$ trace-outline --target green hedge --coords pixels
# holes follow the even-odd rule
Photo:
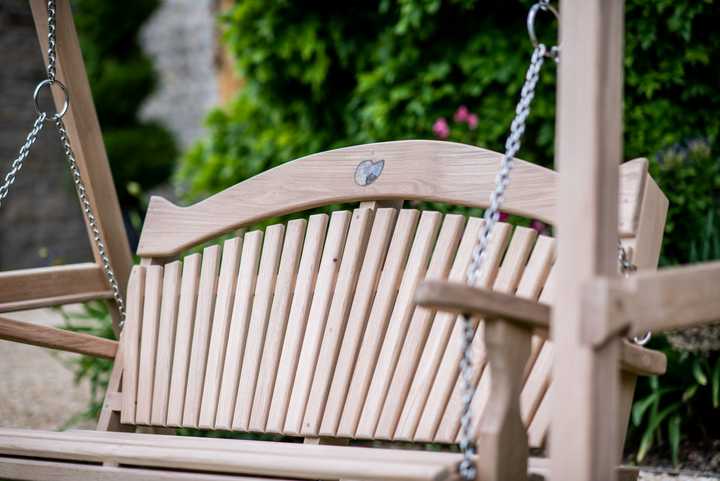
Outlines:
[[[73,12],[92,92],[120,202],[124,208],[136,209],[140,208],[133,184],[144,190],[154,187],[170,177],[178,154],[174,140],[168,131],[157,123],[140,121],[137,114],[143,101],[151,94],[157,84],[151,61],[144,55],[138,42],[138,33],[142,25],[159,6],[159,0],[135,0],[131,2],[110,2],[102,0],[72,0]]]
[[[478,116],[478,126],[473,130],[451,124],[450,137],[501,151],[530,54],[524,19],[530,2],[459,0],[454,1],[416,0],[340,3],[243,0],[223,17],[226,41],[233,54],[246,85],[230,105],[208,116],[209,135],[184,158],[179,177],[191,198],[211,193],[292,158],[337,146],[394,139],[433,137],[432,124],[440,117],[450,119],[459,105],[465,105]],[[720,97],[717,93],[717,66],[720,62],[720,30],[714,27],[720,19],[720,4],[700,1],[687,2],[628,0],[626,18],[625,157],[650,156],[672,145],[696,137],[708,138],[714,145],[720,126]],[[521,157],[546,165],[551,165],[554,139],[555,68],[550,64],[544,69]],[[547,39],[551,18],[542,16],[538,19]]]

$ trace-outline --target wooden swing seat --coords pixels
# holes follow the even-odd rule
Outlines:
[[[132,269],[127,296],[127,318],[100,422],[100,430],[129,430],[141,425],[159,429],[177,427],[280,435],[307,443],[176,437],[148,434],[77,431],[63,433],[0,429],[0,478],[51,479],[60,471],[97,479],[226,479],[228,474],[246,476],[237,478],[419,480],[457,479],[458,453],[417,450],[429,443],[448,447],[459,441],[460,398],[460,325],[455,314],[416,305],[416,289],[424,279],[462,282],[482,220],[477,217],[426,210],[424,201],[484,208],[502,155],[475,147],[438,141],[400,141],[356,146],[308,156],[277,167],[189,207],[179,208],[158,197],[151,201],[138,252],[142,263]],[[507,296],[551,306],[562,299],[562,287],[555,282],[555,240],[529,228],[500,223],[494,232],[478,285]],[[647,173],[647,161],[639,159],[621,165],[619,233],[639,268],[656,268],[668,202]],[[554,396],[551,377],[553,348],[541,327],[532,338],[529,359],[518,374],[520,411],[530,448],[544,448]],[[504,202],[506,212],[552,224],[555,220],[557,173],[519,160]],[[622,406],[615,421],[626,427],[636,376],[664,372],[664,355],[627,343],[623,347]],[[494,386],[503,379],[491,379],[481,321],[474,338],[474,412],[479,414],[498,402]],[[327,205],[360,201],[360,207],[276,223],[207,245],[207,241],[268,219]],[[363,442],[380,447],[314,445]],[[543,461],[533,460],[529,470],[540,469]],[[479,465],[487,453],[478,452]]]

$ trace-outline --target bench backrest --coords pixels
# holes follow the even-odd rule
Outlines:
[[[460,389],[458,377],[460,326],[454,316],[414,306],[414,288],[425,278],[462,280],[482,221],[475,217],[409,209],[367,207],[314,215],[248,232],[174,261],[159,260],[224,233],[268,217],[332,203],[376,199],[431,200],[484,208],[501,155],[466,145],[427,141],[404,141],[353,147],[311,156],[285,164],[185,209],[153,199],[138,251],[145,261],[132,272],[128,296],[128,317],[121,344],[124,365],[121,421],[127,424],[192,427],[292,435],[450,443],[459,435]],[[533,230],[502,223],[495,230],[479,283],[500,291],[552,303],[556,295],[553,268],[555,256],[554,240]],[[624,243],[633,248],[634,261],[643,268],[656,266],[667,203],[648,174],[646,160],[635,160],[621,166],[620,231]],[[541,446],[549,424],[551,344],[535,337],[521,402],[531,446]],[[553,222],[556,175],[553,171],[519,161],[506,199],[507,211],[531,218]],[[488,396],[489,376],[484,369],[482,328],[475,333],[475,413],[480,413]]]

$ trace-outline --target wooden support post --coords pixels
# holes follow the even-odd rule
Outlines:
[[[602,312],[588,318],[581,302],[583,285],[594,278],[616,275],[616,247],[618,236],[618,168],[622,151],[622,86],[623,0],[562,0],[560,10],[562,38],[559,79],[556,165],[560,174],[558,212],[558,284],[563,286],[562,300],[553,311],[552,333],[556,352],[554,375],[555,400],[550,440],[552,479],[556,481],[602,481],[615,479],[615,466],[619,463],[617,410],[619,393],[619,373],[617,366],[621,341],[615,340],[596,350],[581,341],[582,323],[608,322]]]
[[[528,479],[528,436],[522,420],[520,408],[520,394],[522,390],[523,380],[522,374],[530,354],[531,331],[522,326],[500,320],[486,320],[485,331],[485,340],[487,355],[487,363],[490,374],[491,387],[488,402],[481,416],[477,431],[477,444],[478,460],[476,464],[478,481],[524,481]]]
[[[58,0],[57,5],[57,79],[66,86],[70,100],[70,107],[64,120],[81,174],[86,187],[89,201],[94,210],[98,226],[105,244],[106,250],[123,295],[126,291],[132,260],[122,217],[99,125],[73,19],[69,0]],[[30,0],[36,30],[45,61],[47,63],[47,0]],[[59,89],[52,89],[56,106],[61,107],[65,101]],[[90,235],[90,240],[96,263],[101,264],[97,248]],[[112,302],[111,309],[117,322],[117,310]],[[115,328],[117,333],[118,326],[116,321]]]

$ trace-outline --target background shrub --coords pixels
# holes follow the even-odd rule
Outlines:
[[[159,6],[159,0],[137,0],[130,2],[109,2],[102,0],[72,0],[73,12],[95,104],[120,202],[124,212],[142,210],[136,189],[146,190],[166,181],[171,175],[178,154],[174,140],[169,132],[158,123],[139,121],[138,114],[141,104],[155,89],[156,79],[151,61],[143,53],[138,42],[138,33],[142,25]]]

